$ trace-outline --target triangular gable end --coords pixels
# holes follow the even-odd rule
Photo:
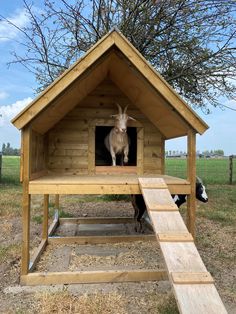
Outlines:
[[[130,43],[121,33],[114,29],[93,46],[90,50],[62,75],[56,80],[44,91],[26,108],[11,121],[18,129],[22,129],[26,125],[34,120],[39,119],[40,123],[44,122],[46,128],[40,133],[43,133],[49,129],[71,110],[98,85],[108,76],[124,91],[127,95],[147,116],[160,130],[163,129],[163,134],[166,134],[166,138],[170,138],[185,135],[187,131],[175,132],[175,126],[182,123],[193,129],[198,133],[203,134],[208,127],[206,123],[189,107],[161,76],[143,57]],[[132,80],[125,79],[125,77],[119,78],[119,74],[122,70],[126,72],[130,71]],[[128,88],[133,81],[137,82],[137,88],[139,92],[135,94],[135,88]],[[173,127],[171,131],[167,130],[165,132],[166,125],[172,123]],[[162,118],[158,114],[159,106],[163,106]],[[146,99],[140,100],[144,94],[146,93]],[[76,103],[74,100],[76,92]],[[137,74],[132,74],[135,70]]]

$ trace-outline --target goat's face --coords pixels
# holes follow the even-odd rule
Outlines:
[[[115,115],[115,128],[118,132],[122,133],[126,133],[127,129],[127,122],[129,118],[127,114],[126,113],[122,113],[122,114]]]
[[[115,118],[115,127],[116,131],[122,133],[126,133],[127,129],[127,124],[128,120],[135,120],[135,119],[127,115],[126,112],[128,105],[125,107],[123,112],[122,114],[122,109],[120,105],[118,104],[116,104],[119,110],[119,113],[115,115],[112,115],[113,118]]]
[[[196,198],[200,201],[205,203],[208,202],[208,198],[205,187],[202,182],[196,182]]]

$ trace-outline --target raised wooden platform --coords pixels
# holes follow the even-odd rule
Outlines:
[[[117,175],[104,175],[92,175],[88,176],[84,175],[46,175],[30,181],[29,184],[29,194],[141,194],[138,178],[143,178],[140,176],[132,174],[126,175],[127,174]],[[157,178],[162,178],[165,182],[171,194],[190,194],[190,183],[186,180],[180,178],[164,175],[151,176]],[[146,174],[143,177],[148,177]]]

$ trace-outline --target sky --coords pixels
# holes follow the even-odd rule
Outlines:
[[[0,20],[0,152],[3,143],[9,142],[13,148],[20,148],[20,132],[9,121],[36,97],[35,91],[37,85],[33,74],[28,72],[23,66],[14,64],[9,67],[6,64],[14,59],[11,53],[14,49],[21,49],[21,47],[17,42],[21,35],[18,31],[5,22]],[[219,108],[214,108],[211,114],[205,115],[200,109],[196,113],[209,125],[209,129],[201,136],[197,136],[197,150],[201,151],[210,150],[223,149],[226,155],[236,154],[236,112],[228,109],[223,110]],[[20,26],[26,26],[29,21],[24,12],[22,0],[17,0],[11,1],[5,0],[1,0],[0,14],[11,20],[16,24]],[[180,138],[175,140],[170,140],[166,142],[166,150],[173,150],[186,151],[186,138]],[[222,104],[236,109],[236,100],[223,100]],[[35,0],[34,5],[40,7],[40,0]]]

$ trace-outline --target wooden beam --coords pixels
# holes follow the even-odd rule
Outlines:
[[[65,223],[68,224],[123,224],[132,223],[134,222],[134,218],[128,217],[81,217],[77,218],[60,218],[59,221],[60,225],[65,224]]]
[[[187,179],[190,183],[190,190],[191,188],[190,194],[187,198],[187,226],[190,233],[192,234],[193,238],[195,238],[195,231],[196,209],[196,133],[192,129],[188,131],[187,143],[188,149],[187,155],[188,153],[187,164]]]
[[[141,234],[143,235],[129,235],[109,236],[84,236],[64,237],[49,237],[48,239],[48,243],[51,244],[51,243],[56,244],[78,244],[82,245],[89,244],[96,244],[117,243],[127,242],[142,241],[155,241],[156,239],[155,235],[145,235]]]
[[[54,220],[53,221],[48,230],[48,237],[52,236],[59,224],[59,220],[58,211],[56,211]]]
[[[214,280],[209,272],[172,272],[171,274],[172,280],[174,284],[213,284],[214,282]]]
[[[191,234],[189,233],[178,233],[180,234],[172,233],[159,233],[158,235],[157,233],[158,240],[161,242],[193,242],[193,238]]]
[[[43,224],[42,235],[42,239],[47,239],[48,237],[48,216],[49,200],[49,196],[50,195],[46,194],[44,196],[44,201],[43,218]]]
[[[60,196],[61,195],[57,194],[55,196],[55,207],[58,211],[59,209],[60,204],[59,206],[59,200]]]
[[[40,258],[40,257],[45,249],[47,244],[47,239],[43,239],[39,245],[32,258],[30,263],[29,270],[31,273],[34,270],[36,265]]]
[[[29,262],[30,256],[29,252],[30,246],[29,248],[30,234],[30,202],[31,198],[29,194],[29,183],[31,164],[30,154],[31,146],[31,131],[29,127],[27,127],[22,130],[23,149],[22,164],[23,191],[22,210],[22,259],[21,274],[26,275],[29,270]]]
[[[168,278],[165,270],[151,270],[122,270],[116,271],[112,270],[106,271],[101,271],[67,272],[47,272],[31,273],[27,275],[21,276],[21,281],[20,279],[22,285],[40,285],[63,284],[88,283],[103,283],[126,282],[153,281],[161,281],[169,279]]]

